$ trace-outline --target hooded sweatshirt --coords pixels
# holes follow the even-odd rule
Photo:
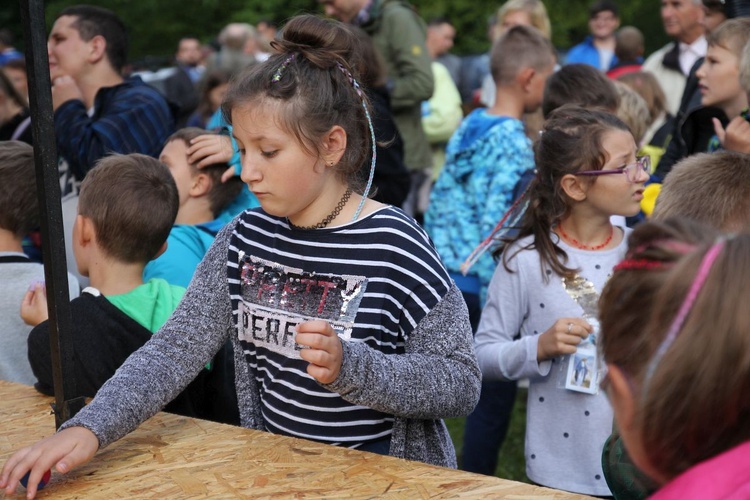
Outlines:
[[[410,171],[428,169],[432,164],[432,153],[421,123],[421,103],[431,97],[434,89],[434,82],[430,57],[425,47],[426,25],[410,4],[403,0],[374,0],[368,9],[359,16],[355,22],[372,37],[374,45],[385,61],[394,120],[402,137],[404,143],[405,163]]]
[[[446,163],[431,193],[429,206],[425,216],[425,227],[446,267],[461,290],[466,293],[479,294],[482,302],[495,268],[495,262],[489,253],[484,254],[471,269],[466,277],[459,276],[462,264],[471,253],[491,232],[513,201],[513,190],[523,173],[534,168],[533,152],[521,121],[514,118],[489,114],[486,109],[477,109],[467,116],[448,143]]]
[[[220,218],[206,223],[194,225],[174,225],[167,239],[167,249],[163,254],[151,261],[145,266],[143,276],[144,283],[154,278],[161,278],[171,284],[187,288],[198,265],[213,242],[216,235],[226,222]]]

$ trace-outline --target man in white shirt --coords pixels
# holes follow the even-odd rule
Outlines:
[[[667,107],[669,112],[674,115],[678,110],[685,85],[687,75],[698,58],[705,56],[707,47],[703,22],[704,12],[701,0],[661,0],[661,14],[665,31],[669,35],[675,40],[652,54],[644,63],[643,70],[653,73],[661,85],[667,97]]]

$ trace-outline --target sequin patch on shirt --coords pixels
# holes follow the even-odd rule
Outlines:
[[[350,340],[357,310],[366,289],[367,281],[365,277],[344,275],[328,275],[306,272],[300,269],[292,268],[251,256],[242,260],[241,274],[242,300],[240,304],[240,318],[239,339],[294,359],[300,359],[298,346],[294,340],[297,324],[314,319],[321,319],[329,322],[340,337],[345,340]]]

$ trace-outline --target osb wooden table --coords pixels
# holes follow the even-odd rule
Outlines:
[[[313,443],[308,441],[168,414],[160,413],[129,435],[102,451],[89,463],[64,476],[54,473],[50,484],[39,493],[39,498],[238,498],[444,498],[580,499],[584,496],[389,457]],[[0,381],[0,465],[16,450],[53,433],[54,419],[50,412],[50,398],[39,395],[32,387]]]

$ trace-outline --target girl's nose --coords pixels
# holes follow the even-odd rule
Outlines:
[[[246,156],[243,156],[241,164],[241,176],[242,181],[249,185],[253,183],[258,181],[263,177],[259,169],[255,167],[253,162]]]

